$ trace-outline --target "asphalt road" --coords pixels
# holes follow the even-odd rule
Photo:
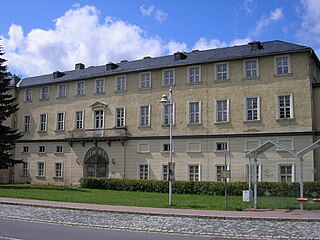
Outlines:
[[[51,224],[28,222],[17,220],[0,219],[0,240],[145,240],[149,239],[156,240],[207,240],[213,238],[207,237],[187,236],[168,234],[149,233],[122,231],[115,231],[106,229],[88,228],[72,226],[68,226],[59,224]],[[214,238],[217,240],[227,240],[224,238]]]

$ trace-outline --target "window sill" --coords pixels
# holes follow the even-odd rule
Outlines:
[[[230,82],[230,81],[229,77],[228,79],[214,79],[214,83],[219,83]]]
[[[258,120],[246,120],[242,122],[245,124],[256,123],[260,123],[263,121],[260,119],[256,119]]]
[[[125,90],[116,90],[113,92],[118,93],[125,93],[126,92],[126,88]]]
[[[171,84],[162,84],[162,87],[165,88],[175,87],[175,83]]]
[[[64,132],[66,131],[63,129],[59,130],[61,129],[56,129],[55,132],[61,132],[59,133]]]
[[[187,126],[199,126],[203,124],[200,122],[198,123],[188,123]]]
[[[215,125],[225,125],[230,124],[230,121],[221,121],[217,122],[214,122]]]
[[[36,178],[45,178],[45,176],[42,176],[36,175]]]
[[[53,176],[53,179],[63,179],[63,176]]]
[[[200,85],[202,83],[200,82],[188,82],[187,85]]]
[[[289,121],[294,121],[294,118],[277,118],[276,121],[279,122],[289,122],[287,121],[291,122]]]
[[[260,76],[256,76],[252,77],[243,77],[244,82],[246,80],[250,80],[248,81],[253,80],[260,80]]]
[[[24,100],[24,103],[31,103],[33,101],[31,100]]]
[[[138,128],[141,129],[151,128],[151,126],[149,125],[138,125]]]
[[[283,77],[292,76],[292,73],[288,73],[284,74],[274,74],[275,77]]]
[[[47,133],[47,131],[45,130],[38,130],[38,133]]]
[[[96,92],[92,95],[104,95],[106,93],[104,92],[100,92],[102,93],[98,92],[99,93]]]
[[[146,90],[151,90],[153,88],[149,87],[139,87],[139,90],[143,90],[141,91]]]

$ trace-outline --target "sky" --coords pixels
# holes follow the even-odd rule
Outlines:
[[[320,0],[115,0],[0,0],[0,44],[5,52],[4,57],[10,72],[22,77],[26,77],[52,73],[54,71],[64,71],[74,69],[74,65],[81,62],[86,66],[103,65],[109,62],[117,63],[123,60],[133,60],[140,59],[146,56],[157,57],[167,55],[179,51],[189,52],[195,49],[201,50],[247,44],[252,41],[265,41],[280,40],[312,47],[320,58]]]

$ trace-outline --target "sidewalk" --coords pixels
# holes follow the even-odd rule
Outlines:
[[[95,211],[116,212],[126,213],[147,214],[157,215],[180,216],[205,217],[227,219],[249,219],[272,220],[290,220],[313,221],[320,221],[320,210],[279,210],[259,209],[255,209],[243,211],[228,211],[206,210],[181,209],[167,208],[153,208],[141,207],[121,206],[90,204],[59,202],[52,201],[34,200],[25,199],[5,198],[0,198],[0,203],[7,204],[25,205],[32,206],[36,206],[58,208],[81,210]]]

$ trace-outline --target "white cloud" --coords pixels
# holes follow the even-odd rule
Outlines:
[[[173,41],[171,41],[167,44],[166,49],[167,49],[169,54],[172,54],[179,51],[181,52],[186,51],[188,51],[187,44],[185,43],[180,43]]]
[[[243,8],[245,12],[249,14],[253,13],[253,7],[254,9],[253,2],[254,4],[253,0],[245,0],[243,3]]]
[[[153,5],[148,8],[145,8],[143,4],[140,8],[140,9],[142,16],[147,16],[151,17],[161,24],[161,23],[167,19],[168,16],[169,15],[160,10],[155,8]]]
[[[231,41],[230,46],[235,46],[244,45],[252,41],[249,37],[245,37],[247,38],[237,39],[235,39]]]
[[[217,39],[208,40],[204,38],[200,38],[195,44],[193,48],[193,49],[202,50],[208,49],[219,48],[228,46],[228,44]]]
[[[312,42],[320,44],[320,7],[319,0],[300,0],[300,1],[302,5],[302,9],[300,9],[300,16],[302,20],[301,27],[297,33],[297,37],[303,42]]]
[[[28,33],[24,33],[22,27],[17,25],[11,25],[7,39],[2,36],[7,62],[11,72],[25,76],[31,76],[35,75],[46,74],[56,70],[66,70],[73,69],[75,63],[82,62],[87,65],[101,65],[111,61],[115,63],[124,59],[130,60],[140,58],[144,56],[158,56],[174,51],[173,47],[186,48],[185,43],[176,43],[173,41],[168,44],[163,43],[158,37],[150,37],[138,26],[119,20],[109,17],[105,18],[104,22],[99,23],[99,12],[94,6],[88,6],[80,7],[76,6],[55,20],[55,28],[47,30],[39,29],[34,29]]]
[[[249,34],[250,36],[255,37],[259,36],[265,28],[271,24],[280,20],[283,18],[283,13],[281,8],[278,8],[273,11],[271,11],[269,15],[265,17],[262,17],[257,23],[255,27]]]

